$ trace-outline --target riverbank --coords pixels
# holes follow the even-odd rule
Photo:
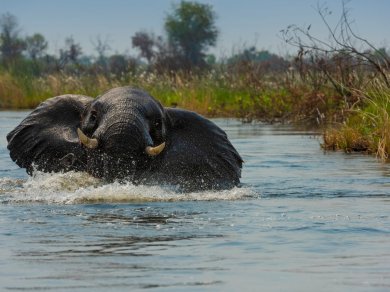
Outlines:
[[[324,139],[323,148],[330,150],[343,150],[346,152],[364,152],[370,154],[375,154],[381,161],[388,161],[390,152],[390,89],[379,83],[375,87],[370,88],[364,93],[362,93],[362,100],[355,108],[350,110],[350,114],[344,123],[327,127],[324,133]]]
[[[85,95],[95,97],[111,88],[128,85],[143,89],[161,101],[163,105],[184,108],[198,112],[209,117],[233,117],[242,119],[246,121],[257,120],[272,122],[280,121],[319,123],[325,120],[332,121],[339,121],[339,115],[344,105],[344,101],[331,88],[313,89],[311,86],[290,73],[270,74],[259,77],[246,74],[236,75],[214,70],[200,75],[179,73],[171,74],[158,74],[145,71],[137,74],[128,74],[118,77],[101,74],[52,74],[38,77],[32,76],[13,76],[8,73],[0,73],[0,109],[27,109],[34,108],[41,102],[51,97],[68,93]]]
[[[179,107],[195,111],[208,117],[232,117],[240,119],[244,122],[258,121],[269,122],[294,123],[323,129],[323,148],[327,150],[342,150],[346,152],[364,152],[374,154],[384,161],[388,159],[390,151],[390,90],[379,80],[375,79],[360,90],[349,88],[344,97],[327,79],[318,88],[294,72],[289,72],[269,74],[258,77],[251,74],[230,74],[221,70],[213,70],[203,74],[186,74],[182,73],[158,74],[145,71],[119,76],[109,76],[102,74],[67,74],[59,73],[36,77],[30,75],[14,76],[6,72],[0,73],[0,109],[32,109],[47,98],[68,93],[85,95],[96,97],[111,88],[128,85],[144,89],[159,100],[166,106]]]

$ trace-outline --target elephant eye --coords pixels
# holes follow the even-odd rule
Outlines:
[[[91,111],[90,118],[89,118],[91,122],[95,122],[97,118],[97,112],[95,111]]]
[[[161,126],[161,120],[159,119],[157,120],[155,120],[154,125],[156,128],[160,128]]]

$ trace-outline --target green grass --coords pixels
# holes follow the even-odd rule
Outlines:
[[[202,75],[174,74],[157,74],[144,72],[129,74],[118,78],[101,74],[82,74],[78,76],[60,73],[37,77],[31,74],[13,74],[0,70],[0,109],[27,109],[35,107],[47,98],[68,93],[85,95],[95,97],[114,87],[131,85],[145,90],[162,102],[166,106],[175,106],[192,110],[209,117],[236,117],[246,121],[258,120],[270,122],[281,121],[290,121],[313,125],[327,125],[323,137],[323,147],[326,149],[374,153],[383,160],[388,160],[390,151],[390,89],[376,79],[366,90],[350,90],[358,101],[352,109],[330,86],[325,85],[320,89],[313,89],[310,85],[296,78],[287,80],[285,74],[261,76],[257,79],[252,76],[248,79],[245,75],[231,74],[220,71],[213,71]]]
[[[357,109],[353,110],[349,118],[344,124],[330,128],[324,132],[324,142],[323,147],[326,149],[339,150],[343,150],[347,152],[363,152],[372,153],[385,162],[389,159],[390,149],[390,89],[386,87],[381,82],[374,82],[366,92],[360,92],[363,98],[361,103]]]
[[[261,82],[241,76],[230,75],[222,72],[213,71],[202,75],[170,74],[158,75],[154,73],[142,72],[138,74],[129,74],[120,78],[108,77],[101,75],[86,74],[78,76],[62,74],[53,74],[42,77],[35,77],[31,75],[20,75],[14,76],[7,72],[0,72],[0,109],[18,109],[33,108],[47,98],[67,93],[87,95],[95,97],[103,93],[110,88],[128,85],[144,89],[159,100],[166,106],[176,106],[196,111],[207,116],[228,116],[242,118],[249,120],[257,119],[264,120],[282,120],[293,117],[295,112],[301,114],[306,111],[298,108],[306,103],[309,95],[305,94],[311,89],[301,83],[293,88],[274,83],[275,76],[261,76]],[[308,103],[311,107],[313,103]]]

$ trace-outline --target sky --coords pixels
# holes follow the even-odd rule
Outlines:
[[[181,1],[175,0],[0,0],[0,15],[8,12],[16,16],[19,23],[21,36],[31,35],[35,33],[41,33],[48,41],[49,45],[48,52],[56,54],[63,47],[65,38],[72,36],[76,42],[80,44],[85,55],[97,55],[93,45],[99,37],[110,45],[111,49],[108,54],[120,53],[136,56],[137,52],[131,45],[131,37],[138,31],[152,32],[157,35],[164,35],[164,20],[171,11],[174,5]],[[282,55],[293,53],[296,49],[284,44],[279,31],[292,24],[304,27],[311,25],[311,31],[324,40],[329,36],[317,12],[318,5],[326,5],[333,12],[329,19],[330,25],[335,25],[340,16],[342,4],[341,0],[233,0],[198,0],[197,2],[211,5],[217,16],[216,25],[219,30],[219,36],[216,47],[208,51],[219,57],[228,56],[243,49],[244,47],[255,46],[260,50],[268,50],[274,53]],[[390,0],[350,0],[345,2],[348,8],[355,32],[367,39],[378,47],[390,47],[390,20],[389,16]]]

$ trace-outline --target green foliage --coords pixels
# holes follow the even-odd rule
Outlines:
[[[165,24],[165,29],[167,33],[170,44],[178,49],[178,50],[191,65],[199,66],[205,64],[205,52],[210,46],[214,46],[216,43],[218,31],[215,25],[215,19],[216,17],[211,5],[197,3],[195,2],[183,1],[175,7],[173,12],[166,17]]]
[[[82,51],[81,46],[77,43],[75,41],[72,36],[65,39],[65,48],[60,50],[60,58],[62,63],[69,63],[78,64],[79,59],[82,53]]]
[[[22,52],[25,47],[25,42],[19,36],[19,32],[18,23],[16,17],[9,13],[5,13],[0,18],[0,51],[2,59],[2,63],[6,66],[13,63],[16,60],[21,57]]]
[[[152,60],[155,56],[154,48],[156,45],[156,40],[154,36],[147,33],[147,32],[142,31],[140,32],[136,32],[136,33],[132,38],[132,46],[140,50],[140,56],[146,59],[150,65]]]
[[[26,46],[26,50],[30,58],[34,60],[43,56],[45,51],[47,48],[48,44],[43,35],[37,33],[33,35],[26,37],[25,42]]]
[[[324,135],[324,148],[336,150],[341,149],[347,152],[358,151],[365,151],[369,153],[375,153],[381,160],[388,160],[390,153],[390,89],[380,82],[375,82],[367,89],[366,96],[364,97],[360,107],[352,112],[345,124],[338,128],[334,128],[326,131]]]

